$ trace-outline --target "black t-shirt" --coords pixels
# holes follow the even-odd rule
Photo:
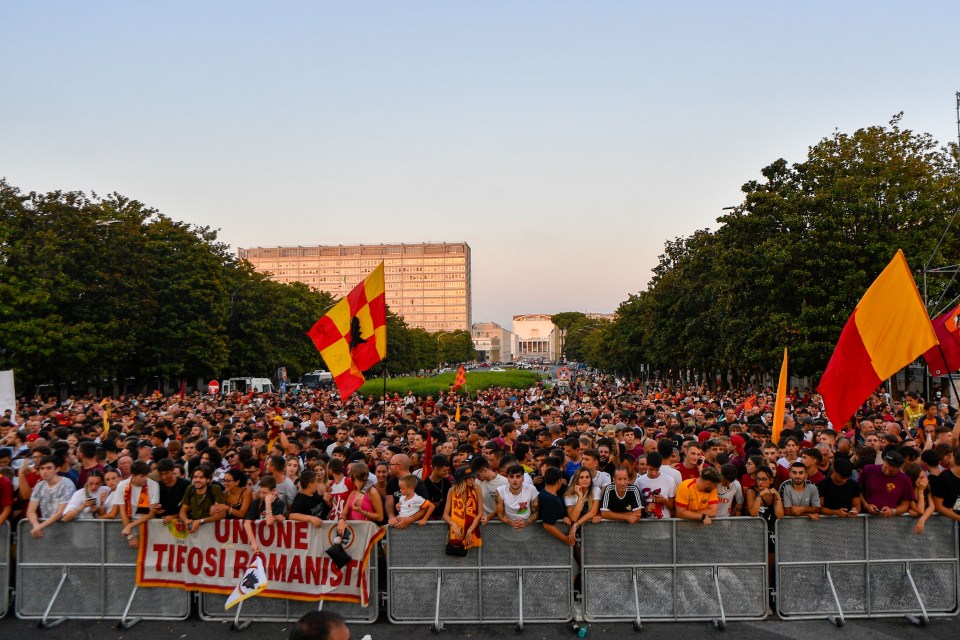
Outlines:
[[[314,516],[324,520],[328,517],[330,508],[319,494],[309,495],[302,493],[298,493],[293,502],[290,508],[290,514],[300,514]]]
[[[539,507],[540,517],[544,524],[556,525],[556,523],[563,520],[567,515],[566,507],[563,498],[544,490],[539,494]]]
[[[266,503],[259,499],[253,501],[244,519],[254,521],[266,518]],[[272,503],[271,510],[274,517],[282,515],[286,516],[286,504],[283,499],[278,495]]]
[[[825,508],[834,510],[845,509],[851,509],[853,506],[853,499],[861,495],[860,487],[858,483],[848,479],[843,485],[838,485],[833,481],[831,477],[827,477],[817,484],[821,501],[821,505]]]
[[[191,486],[190,482],[184,478],[177,478],[172,486],[168,487],[162,482],[159,483],[159,502],[163,511],[158,516],[177,515],[179,512],[180,506],[185,494],[187,488]]]
[[[946,508],[951,509],[956,513],[960,514],[960,479],[950,470],[942,472],[939,476],[931,479],[931,486],[933,495],[942,499],[943,504]]]
[[[439,481],[435,483],[429,477],[423,482],[428,494],[427,499],[436,506],[431,518],[434,520],[442,519],[445,501],[452,484],[451,480],[447,477],[442,477]]]
[[[387,495],[392,495],[394,499],[394,504],[399,505],[401,495],[399,487],[399,479],[391,476],[387,481],[386,490]],[[418,479],[415,489],[415,493],[427,500],[431,500],[426,487],[423,481]]]

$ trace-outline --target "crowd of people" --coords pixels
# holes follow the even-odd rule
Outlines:
[[[254,552],[259,548],[254,521],[299,520],[315,524],[364,520],[400,529],[440,519],[450,525],[447,553],[462,555],[483,544],[483,525],[495,520],[516,528],[538,526],[579,553],[582,529],[609,520],[632,523],[673,517],[709,527],[716,518],[759,516],[768,524],[770,553],[775,549],[775,521],[781,517],[912,517],[917,536],[933,513],[960,521],[960,431],[955,411],[943,397],[927,402],[911,391],[901,401],[880,390],[863,405],[854,423],[831,425],[816,394],[793,389],[786,401],[786,417],[777,442],[772,439],[774,393],[769,389],[721,390],[630,381],[595,375],[561,391],[541,384],[526,390],[491,388],[469,396],[451,391],[435,397],[398,394],[341,400],[333,388],[285,394],[173,395],[120,396],[116,398],[22,399],[16,411],[0,418],[0,523],[28,520],[30,536],[41,537],[52,523],[91,519],[116,519],[124,523],[120,534],[136,548],[139,525],[151,519],[180,520],[191,533],[220,519],[242,519]]]

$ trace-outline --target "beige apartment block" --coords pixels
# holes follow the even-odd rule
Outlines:
[[[471,294],[471,252],[468,243],[455,243],[296,246],[237,248],[238,257],[251,263],[256,270],[284,283],[301,282],[317,290],[325,291],[339,298],[344,296],[382,261],[385,265],[386,302],[391,310],[404,318],[408,325],[431,331],[470,330],[472,321]]]

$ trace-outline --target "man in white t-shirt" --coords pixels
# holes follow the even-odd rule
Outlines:
[[[159,502],[159,483],[147,477],[151,470],[148,464],[139,460],[132,463],[131,468],[131,476],[118,484],[115,492],[109,498],[109,507],[118,507],[121,520],[124,526],[120,533],[129,541],[131,547],[136,548],[139,543],[137,539],[139,525],[144,523],[153,517]]]
[[[507,468],[507,478],[508,484],[497,488],[496,505],[498,518],[504,523],[519,529],[536,522],[538,515],[539,503],[537,490],[523,482],[524,471],[522,466],[518,464]]]
[[[663,472],[663,458],[659,452],[654,451],[647,454],[647,474],[637,477],[635,483],[640,492],[646,514],[652,518],[661,519],[667,519],[672,517],[677,486],[673,478]]]
[[[477,456],[472,462],[470,468],[476,476],[476,482],[480,488],[483,505],[483,515],[480,523],[485,524],[497,515],[497,495],[498,489],[509,485],[507,478],[495,472],[490,466],[489,461],[481,456]]]

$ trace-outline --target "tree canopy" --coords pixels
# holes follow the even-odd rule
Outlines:
[[[325,364],[305,332],[337,301],[300,283],[286,284],[273,281],[234,256],[211,229],[177,221],[137,201],[115,193],[103,197],[76,192],[24,193],[0,178],[0,369],[15,368],[21,389],[40,384],[74,383],[107,388],[120,381],[141,388],[184,378],[192,380],[245,375],[272,376],[279,366],[286,366],[291,379]],[[473,358],[469,332],[438,335],[410,328],[399,317],[388,311],[388,353],[385,365],[392,374],[436,367],[441,358],[458,361]],[[441,340],[447,347],[442,354],[437,346]]]
[[[960,203],[956,146],[942,148],[931,136],[901,128],[899,114],[885,126],[870,126],[849,134],[837,131],[810,148],[804,161],[791,165],[781,158],[761,170],[762,179],[743,184],[744,201],[718,220],[717,230],[704,229],[666,243],[647,290],[629,298],[620,305],[616,322],[590,335],[587,361],[599,366],[627,371],[645,363],[659,370],[686,368],[696,371],[735,371],[745,375],[777,370],[784,347],[790,348],[791,374],[817,376],[824,370],[843,326],[862,294],[899,249],[903,249],[919,283],[925,262],[934,267],[959,262],[960,228],[946,236],[940,252],[932,251]],[[931,315],[957,295],[958,284],[948,279],[928,279]]]

